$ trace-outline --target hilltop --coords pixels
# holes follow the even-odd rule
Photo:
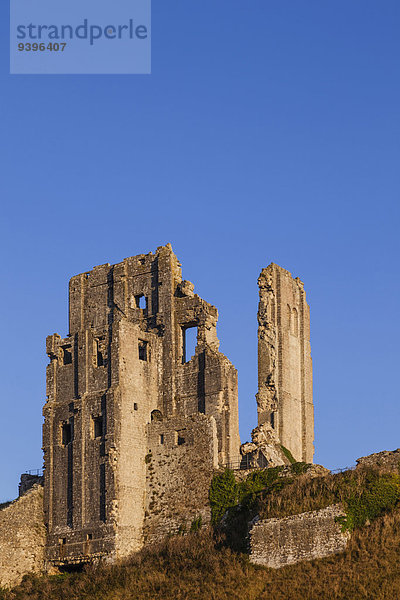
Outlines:
[[[399,474],[375,468],[348,472],[340,474],[308,478],[304,472],[295,477],[279,477],[270,469],[259,471],[243,484],[236,484],[236,489],[241,495],[239,504],[231,500],[231,505],[222,522],[238,525],[237,517],[244,510],[251,511],[255,507],[262,514],[279,516],[323,506],[340,498],[345,507],[346,516],[341,525],[351,531],[351,537],[347,548],[343,553],[326,558],[275,569],[260,567],[250,564],[247,554],[233,550],[228,527],[221,527],[221,520],[216,518],[216,529],[204,528],[199,531],[171,537],[163,544],[144,549],[122,564],[110,566],[87,567],[80,573],[62,573],[56,576],[26,576],[21,584],[11,591],[0,592],[0,600],[168,600],[172,599],[215,600],[273,600],[368,599],[378,600],[400,598],[400,572],[398,565],[400,542]],[[219,475],[226,481],[231,477],[227,470]],[[297,471],[305,470],[298,466]]]

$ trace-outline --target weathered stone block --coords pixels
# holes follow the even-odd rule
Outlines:
[[[272,568],[279,568],[289,564],[321,558],[344,551],[349,540],[350,534],[342,533],[340,525],[336,523],[335,518],[344,514],[340,505],[333,505],[323,509],[278,519],[273,518],[256,522],[250,530],[250,562]]]

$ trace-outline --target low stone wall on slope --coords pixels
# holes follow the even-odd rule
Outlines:
[[[39,573],[43,571],[46,534],[43,512],[43,486],[35,485],[31,490],[0,511],[0,587],[12,587],[20,583],[24,575],[32,572]]]
[[[333,505],[323,509],[279,519],[273,518],[256,522],[250,530],[250,562],[257,564],[277,568],[303,561],[318,559],[345,551],[350,535],[347,533],[342,533],[339,524],[335,522],[335,517],[343,515],[343,511],[340,505]]]

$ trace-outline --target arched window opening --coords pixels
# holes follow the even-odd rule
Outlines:
[[[152,423],[154,420],[155,422],[164,420],[163,419],[163,417],[161,411],[157,410],[153,410],[151,413],[151,419]]]

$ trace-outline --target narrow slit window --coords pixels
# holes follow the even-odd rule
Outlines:
[[[139,340],[138,344],[138,348],[139,360],[146,361],[148,361],[148,343],[147,341]]]
[[[96,440],[96,438],[101,438],[103,435],[103,419],[100,415],[99,417],[93,417],[93,436]]]
[[[195,354],[195,349],[197,345],[197,326],[191,326],[189,327],[182,327],[183,343],[182,362],[183,364],[190,361],[190,360]]]
[[[163,445],[164,443],[164,434],[160,434],[160,439],[159,437],[160,441],[160,444]]]
[[[138,409],[138,404],[136,403],[134,403],[133,407],[136,412]]]
[[[72,442],[72,427],[71,423],[64,423],[62,426],[62,442],[63,446],[66,446]]]
[[[101,349],[101,340],[97,339],[95,341],[95,362],[97,367],[100,367],[104,366],[104,358],[103,353]]]

